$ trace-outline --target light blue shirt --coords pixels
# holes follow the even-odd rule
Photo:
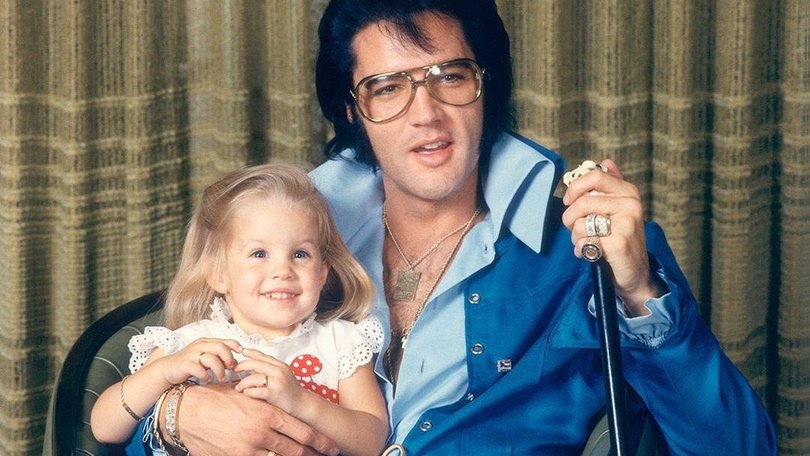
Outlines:
[[[401,442],[426,410],[458,401],[467,389],[468,377],[466,358],[463,282],[495,260],[495,243],[503,229],[507,229],[535,252],[539,252],[543,243],[543,230],[550,195],[556,182],[554,164],[548,157],[538,153],[535,146],[527,140],[504,134],[492,149],[488,173],[483,183],[484,197],[488,211],[483,221],[472,228],[464,239],[457,254],[410,333],[400,369],[395,396],[393,385],[386,376],[381,355],[376,359],[375,370],[381,381],[389,410],[393,442]],[[342,158],[325,163],[310,173],[312,179],[331,204],[338,227],[347,245],[367,270],[376,285],[374,313],[387,331],[382,354],[390,342],[390,317],[382,287],[383,281],[382,249],[384,234],[382,219],[383,196],[381,174],[351,160],[352,151],[343,151]],[[643,317],[625,318],[622,311],[623,305],[619,301],[620,331],[626,336],[652,348],[665,339],[672,326],[672,311],[675,304],[667,294],[657,299],[649,299],[645,304],[652,314]],[[589,307],[593,315],[594,303],[592,298]]]

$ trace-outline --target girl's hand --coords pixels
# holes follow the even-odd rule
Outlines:
[[[254,398],[261,399],[285,411],[293,416],[299,416],[298,408],[302,403],[301,399],[303,394],[308,394],[300,385],[288,365],[273,357],[253,349],[246,349],[241,353],[249,359],[241,361],[234,369],[235,372],[253,372],[244,378],[235,386],[236,390]]]
[[[196,377],[202,385],[209,383],[209,369],[219,382],[224,382],[226,378],[226,369],[233,369],[237,363],[233,355],[234,352],[242,352],[242,348],[236,340],[222,339],[198,339],[179,351],[170,355],[163,356],[150,363],[150,369],[159,369],[168,384],[178,384],[187,380],[191,377]]]

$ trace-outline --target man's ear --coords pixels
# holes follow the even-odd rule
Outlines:
[[[355,116],[354,109],[352,105],[347,103],[347,104],[343,105],[345,106],[346,116],[349,122],[350,123],[354,124],[355,122]]]

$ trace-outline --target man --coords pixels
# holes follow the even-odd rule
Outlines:
[[[551,196],[562,171],[562,161],[550,151],[512,134],[509,103],[512,87],[508,37],[492,0],[333,0],[325,11],[319,31],[321,43],[317,69],[318,94],[325,116],[334,124],[336,136],[326,149],[332,159],[311,174],[331,203],[344,239],[379,286],[375,315],[391,328],[375,367],[386,396],[391,420],[391,442],[401,444],[408,454],[579,454],[605,403],[588,264],[578,259],[585,243],[598,244],[615,273],[626,380],[633,391],[631,409],[642,402],[651,413],[671,454],[775,454],[775,432],[756,394],[725,355],[698,316],[695,301],[658,226],[644,224],[638,188],[624,181],[616,163],[603,161],[606,172],[591,172],[572,182],[561,202]],[[299,421],[263,403],[240,397],[225,386],[188,388],[179,415],[179,434],[192,454],[335,454],[334,444]]]

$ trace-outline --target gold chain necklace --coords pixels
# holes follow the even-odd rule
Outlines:
[[[416,293],[422,273],[413,269],[436,250],[446,240],[460,231],[470,224],[480,211],[479,209],[474,213],[472,218],[445,235],[438,240],[419,257],[413,262],[409,261],[393,233],[388,223],[385,205],[383,205],[383,213],[382,215],[385,228],[391,238],[394,245],[401,257],[405,261],[407,268],[399,272],[392,296],[393,299],[399,301],[414,301]]]
[[[480,213],[481,209],[477,208],[470,219],[465,222],[466,223],[453,232],[463,231],[457,240],[441,267],[437,276],[430,286],[425,296],[408,325],[399,331],[392,331],[392,339],[385,354],[385,363],[390,379],[395,383],[398,376],[399,365],[403,355],[409,335],[415,323],[423,311],[438,283],[445,272],[462,241],[475,219]]]

